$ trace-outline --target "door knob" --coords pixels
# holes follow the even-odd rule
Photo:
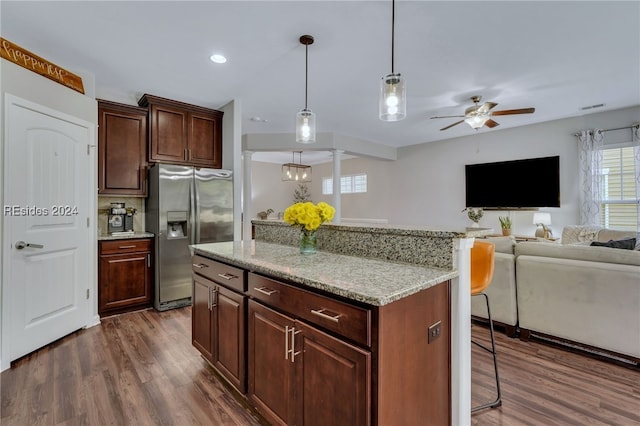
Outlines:
[[[25,248],[25,247],[38,248],[43,248],[44,246],[40,244],[28,243],[27,243],[23,241],[19,241],[15,243],[15,248],[19,250],[21,250]]]

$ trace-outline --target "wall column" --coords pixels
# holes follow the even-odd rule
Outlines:
[[[333,195],[332,202],[335,209],[335,215],[332,223],[336,224],[340,224],[342,215],[341,212],[341,193],[340,189],[341,171],[341,155],[345,152],[341,150],[333,150]]]
[[[251,196],[252,192],[251,185],[251,175],[252,157],[253,151],[243,151],[243,169],[242,208],[242,241],[250,241],[252,236],[251,213]]]
[[[451,281],[451,381],[452,425],[471,425],[471,287],[470,283],[471,271],[471,251],[475,238],[462,238],[453,243],[457,261],[455,267],[459,272],[459,276]]]

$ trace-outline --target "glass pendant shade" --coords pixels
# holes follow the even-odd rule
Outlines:
[[[380,86],[379,113],[380,120],[387,121],[398,121],[404,119],[406,115],[406,101],[405,82],[400,73],[396,74],[390,74],[382,78]]]
[[[316,115],[310,109],[304,108],[296,114],[296,142],[305,144],[314,143],[316,140]]]

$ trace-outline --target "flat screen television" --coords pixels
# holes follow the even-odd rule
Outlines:
[[[487,209],[506,209],[552,207],[560,207],[560,187],[559,156],[524,159],[510,161],[465,165],[466,207],[481,207]]]

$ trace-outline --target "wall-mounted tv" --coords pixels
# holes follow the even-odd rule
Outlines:
[[[560,207],[560,185],[559,156],[524,159],[510,161],[465,165],[466,203],[466,207],[481,207],[487,209],[506,209],[552,207]]]

